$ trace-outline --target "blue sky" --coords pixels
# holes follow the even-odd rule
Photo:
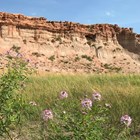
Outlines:
[[[134,32],[140,33],[140,0],[1,0],[0,5],[0,11],[4,12],[19,13],[24,14],[30,16],[41,16],[45,17],[49,20],[62,21],[70,21],[82,23],[87,24],[106,23],[117,24],[122,27],[130,27],[134,28]]]

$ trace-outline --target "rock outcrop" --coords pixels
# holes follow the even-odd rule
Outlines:
[[[85,25],[77,23],[70,22],[64,21],[66,22],[49,21],[45,18],[41,17],[38,18],[34,17],[29,17],[19,14],[12,14],[0,12],[0,52],[3,53],[14,45],[20,47],[22,52],[25,56],[25,57],[29,58],[36,68],[40,70],[51,71],[56,71],[60,72],[67,71],[76,72],[74,71],[89,72],[100,71],[104,72],[114,70],[121,70],[124,72],[140,72],[140,35],[133,32],[133,28],[122,28],[117,25],[105,24]]]

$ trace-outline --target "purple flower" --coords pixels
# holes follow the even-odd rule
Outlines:
[[[60,94],[60,99],[63,99],[68,97],[68,93],[65,91],[61,91]]]
[[[43,111],[42,116],[42,117],[44,121],[48,121],[49,119],[53,119],[53,115],[51,110],[47,110],[47,109]]]
[[[91,109],[92,105],[92,101],[90,99],[86,98],[81,101],[82,107],[89,109]]]
[[[92,94],[93,100],[95,100],[100,101],[101,99],[101,94],[99,93],[94,93]]]
[[[122,116],[120,120],[121,122],[122,123],[126,125],[128,127],[129,127],[132,121],[131,117],[127,115],[123,115],[125,116]]]

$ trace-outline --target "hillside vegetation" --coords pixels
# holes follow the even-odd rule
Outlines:
[[[140,112],[139,110],[140,106],[140,76],[138,75],[98,75],[73,75],[47,74],[49,75],[42,76],[38,75],[30,77],[26,89],[22,94],[26,100],[30,105],[26,111],[24,120],[22,125],[20,126],[21,128],[19,139],[30,140],[37,140],[41,139],[46,140],[85,140],[114,140],[136,140],[140,139],[140,118],[139,120]],[[101,94],[101,101],[93,101],[92,107],[88,110],[82,107],[81,102],[84,98],[92,99],[92,95],[95,91]],[[127,114],[132,117],[132,123],[129,127],[125,127],[120,121],[121,116]],[[44,122],[42,119],[42,111],[46,109],[51,110],[53,115],[53,119],[50,119]],[[60,92],[65,90],[68,94],[68,97],[64,99],[60,99]],[[13,127],[13,135],[16,135],[17,131],[17,127]]]

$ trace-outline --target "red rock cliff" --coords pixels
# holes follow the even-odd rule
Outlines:
[[[130,52],[132,52],[139,55],[140,51],[140,35],[133,32],[133,28],[120,28],[117,24],[113,25],[109,24],[103,24],[85,25],[77,23],[69,22],[48,21],[46,18],[40,17],[39,18],[33,17],[29,17],[19,14],[12,14],[0,12],[0,44],[6,48],[13,45],[22,46],[28,50],[28,52],[33,51],[40,51],[40,53],[47,55],[45,56],[55,55],[58,57],[62,55],[79,55],[85,54],[98,56],[102,61],[107,60],[107,62],[111,62],[113,58],[117,57],[111,52],[115,52],[115,49],[121,46],[122,48],[126,49]],[[94,48],[90,47],[94,45]],[[59,40],[59,45],[58,43]]]
[[[92,39],[95,40],[99,38],[105,41],[111,40],[115,43],[117,42],[125,48],[129,50],[130,51],[135,52],[140,51],[140,47],[138,41],[140,36],[134,33],[132,28],[121,28],[117,25],[105,24],[85,25],[79,24],[80,23],[66,22],[68,21],[64,22],[47,21],[47,19],[42,17],[37,18],[33,17],[29,17],[19,14],[12,14],[0,12],[0,29],[1,30],[1,26],[5,25],[8,26],[14,25],[18,29],[33,29],[46,30],[51,32],[64,33],[69,33],[76,32],[80,34],[85,35],[88,39]],[[0,36],[2,36],[2,35],[1,31],[0,32]]]

